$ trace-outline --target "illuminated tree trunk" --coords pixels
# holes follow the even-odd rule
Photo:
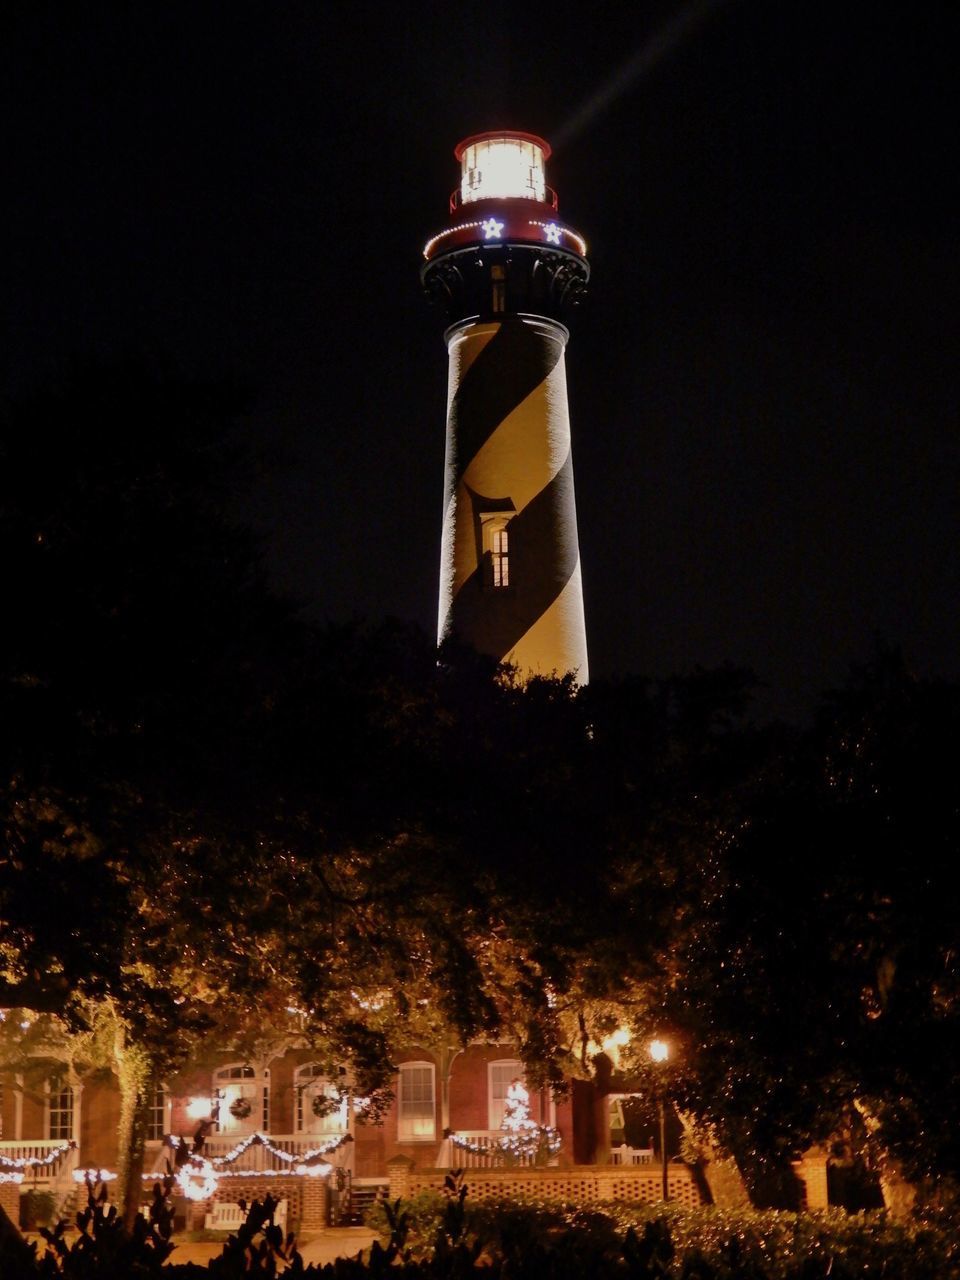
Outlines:
[[[869,1138],[879,1152],[879,1181],[885,1209],[893,1219],[904,1220],[910,1217],[916,1200],[917,1188],[904,1177],[901,1166],[889,1153],[880,1135],[880,1123],[869,1104],[863,1098],[856,1098],[853,1104],[863,1119]]]
[[[121,1024],[116,1031],[114,1054],[121,1101],[118,1131],[118,1190],[117,1195],[125,1231],[131,1234],[142,1202],[142,1178],[149,1114],[150,1090],[153,1080],[153,1064],[149,1055],[140,1045],[131,1044],[126,1030]]]

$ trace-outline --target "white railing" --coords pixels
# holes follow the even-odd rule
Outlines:
[[[259,1142],[254,1142],[229,1166],[233,1171],[261,1172],[265,1170],[289,1170],[293,1162],[285,1161]],[[264,1135],[272,1147],[291,1156],[300,1157],[337,1140],[340,1134],[331,1134]],[[215,1135],[206,1139],[203,1150],[204,1157],[213,1160],[229,1155],[244,1141],[243,1137],[224,1135]],[[347,1143],[324,1157],[329,1163],[347,1168],[352,1162],[353,1143]]]
[[[490,1168],[508,1166],[521,1168],[534,1167],[536,1161],[534,1156],[507,1156],[498,1146],[499,1141],[505,1137],[503,1130],[457,1130],[451,1139],[446,1139],[441,1145],[437,1160],[438,1168]],[[461,1146],[460,1142],[468,1143],[468,1147]]]
[[[653,1163],[654,1157],[654,1148],[633,1148],[625,1144],[616,1147],[612,1147],[610,1153],[610,1164],[615,1165],[628,1166],[649,1165]]]
[[[78,1151],[74,1148],[65,1150],[49,1163],[24,1168],[23,1188],[56,1189],[72,1186],[72,1170],[77,1167]],[[17,1161],[47,1161],[53,1152],[57,1152],[65,1146],[64,1141],[60,1139],[48,1140],[0,1140],[0,1157]]]

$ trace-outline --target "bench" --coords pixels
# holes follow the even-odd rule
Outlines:
[[[212,1211],[205,1215],[204,1225],[207,1230],[235,1232],[242,1226],[246,1218],[246,1210],[242,1210],[238,1203],[217,1201],[212,1206]],[[273,1222],[286,1235],[287,1207],[287,1199],[281,1199],[275,1208]]]

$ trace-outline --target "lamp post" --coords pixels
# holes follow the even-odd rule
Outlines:
[[[665,1136],[665,1105],[661,1086],[657,1090],[659,1117],[659,1126],[661,1165],[661,1188],[663,1201],[668,1201],[668,1179],[667,1158]],[[652,1060],[659,1064],[666,1062],[669,1056],[669,1047],[666,1042],[656,1038],[649,1044],[649,1053]]]

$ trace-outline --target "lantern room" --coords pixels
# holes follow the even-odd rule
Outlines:
[[[543,203],[548,199],[545,177],[545,163],[550,154],[549,144],[534,134],[505,131],[479,134],[467,138],[456,147],[455,156],[461,165],[460,204],[464,205],[487,199],[527,199]]]

